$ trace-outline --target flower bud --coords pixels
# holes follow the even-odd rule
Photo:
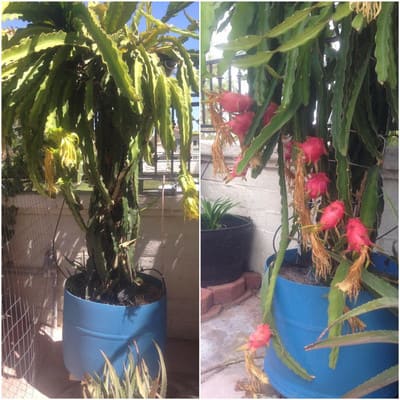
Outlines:
[[[249,337],[248,344],[249,350],[255,350],[258,348],[263,347],[268,345],[271,337],[272,336],[272,332],[268,324],[261,324],[257,326],[256,331],[252,333]]]
[[[232,120],[227,123],[233,133],[239,136],[242,141],[245,135],[246,135],[251,125],[254,118],[255,114],[254,112],[244,112],[244,113],[236,115]]]
[[[232,112],[236,112],[240,113],[249,110],[253,103],[253,99],[249,96],[238,93],[228,92],[222,92],[218,97],[218,101],[223,109],[224,111],[234,113]]]
[[[314,199],[318,197],[327,193],[328,187],[330,180],[326,174],[324,172],[312,174],[306,183],[305,186],[306,191],[312,199]]]
[[[298,144],[303,152],[306,163],[314,163],[318,162],[322,155],[327,155],[327,151],[324,143],[322,138],[316,137],[307,137],[306,141]]]
[[[320,221],[321,229],[324,230],[335,228],[342,219],[344,215],[345,210],[345,206],[343,202],[339,200],[336,200],[326,207],[323,211]]]
[[[284,160],[286,161],[290,161],[292,157],[292,153],[293,141],[291,140],[287,140],[289,141],[284,142],[283,146],[284,156]]]
[[[346,235],[348,243],[348,251],[353,251],[360,252],[364,246],[369,246],[373,244],[369,238],[368,230],[359,218],[350,218],[346,226]]]

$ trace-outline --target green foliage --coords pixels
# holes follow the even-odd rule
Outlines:
[[[129,353],[127,365],[124,366],[124,372],[122,377],[119,377],[114,367],[106,355],[102,352],[105,362],[102,377],[97,374],[93,376],[87,375],[82,383],[83,387],[83,393],[85,398],[123,398],[127,399],[134,398],[166,398],[167,382],[166,368],[163,356],[160,347],[155,343],[156,348],[160,359],[160,369],[156,378],[152,378],[144,359],[138,364],[136,364],[131,348]]]
[[[28,178],[27,168],[22,146],[21,138],[18,134],[6,149],[3,149],[2,170],[2,218],[1,222],[2,228],[2,249],[5,251],[9,242],[15,233],[14,228],[15,227],[18,208],[8,203],[10,198],[18,194],[32,189],[32,185]]]
[[[348,392],[342,398],[360,398],[365,396],[381,388],[398,381],[399,371],[398,364],[385,370]]]
[[[201,212],[201,225],[202,229],[210,229],[214,230],[218,229],[222,227],[221,223],[221,219],[229,212],[229,210],[238,205],[238,203],[233,203],[231,200],[227,199],[220,198],[214,201],[214,202],[203,198],[201,204],[202,209]]]
[[[342,291],[335,286],[340,282],[344,280],[347,274],[349,266],[345,259],[341,262],[336,270],[335,275],[331,282],[328,300],[328,324],[335,320],[342,315],[346,305],[346,297]],[[332,351],[330,352],[329,363],[330,368],[335,368],[338,359],[339,351],[338,347],[334,347]],[[337,323],[329,332],[329,336],[334,337],[340,335],[342,331],[342,325]]]
[[[306,346],[306,350],[313,350],[323,348],[337,348],[341,346],[358,345],[373,343],[387,343],[398,344],[398,331],[383,330],[370,331],[360,332],[343,335],[336,335],[327,339],[321,340]],[[330,331],[336,327],[341,325],[343,322],[362,314],[381,309],[398,309],[398,289],[393,297],[383,296],[355,308],[343,314],[330,323],[328,327],[320,335],[319,339],[321,339],[327,331]],[[359,398],[397,381],[398,379],[398,365],[388,368],[350,391],[343,396],[345,398]],[[393,286],[388,291],[393,293]]]
[[[215,14],[204,23],[216,33],[230,24],[232,32],[241,32],[238,36],[230,35],[227,42],[218,46],[225,51],[220,66],[222,71],[226,66],[226,55],[231,64],[246,69],[249,95],[256,101],[251,110],[256,115],[241,146],[242,152],[237,175],[251,167],[253,177],[257,177],[268,161],[276,144],[284,136],[294,143],[292,155],[295,159],[298,153],[296,142],[303,142],[308,135],[321,138],[327,147],[328,154],[318,167],[318,172],[325,171],[330,180],[328,193],[315,208],[314,219],[318,222],[321,210],[331,202],[338,199],[345,203],[346,217],[360,217],[369,230],[373,242],[376,235],[383,209],[382,166],[385,146],[398,136],[398,62],[397,58],[398,38],[398,4],[394,2],[383,3],[380,13],[370,20],[364,14],[355,12],[350,3],[256,2],[247,3],[245,12],[239,3],[208,3],[204,13]],[[354,254],[346,253],[346,238],[332,230],[325,235],[323,231],[319,237],[329,251],[333,267],[330,274],[331,288],[329,296],[328,318],[330,324],[343,314],[346,296],[336,285],[346,277],[353,262],[359,259]],[[280,158],[279,183],[281,187],[283,232],[273,271],[264,281],[262,292],[264,322],[274,324],[271,310],[276,278],[288,243],[288,208],[283,162]],[[389,290],[393,293],[393,286],[379,278],[375,279],[363,272],[364,284],[376,294]],[[260,121],[270,101],[280,105],[269,123],[263,127]],[[278,346],[278,352],[284,362],[300,375],[305,374],[291,360],[286,350]],[[336,325],[328,332],[331,343],[341,335],[341,325]],[[332,344],[333,350],[330,359],[330,365],[335,366],[338,356],[338,346]],[[286,170],[287,176],[297,175],[292,163]],[[295,211],[293,227],[298,227],[300,218]],[[204,62],[209,41],[201,51]],[[359,264],[364,271],[369,258],[365,257],[364,262]],[[209,40],[213,32],[208,31],[205,35]],[[339,230],[345,227],[344,222]],[[223,13],[215,13],[221,9]]]
[[[13,140],[7,148],[3,150],[5,156],[2,161],[2,194],[3,198],[9,197],[32,189],[32,184],[29,180],[26,162],[26,158],[24,154],[22,141],[20,135],[16,135]]]
[[[49,3],[11,2],[3,5],[3,18],[18,17],[28,22],[26,27],[3,32],[2,67],[2,119],[3,145],[10,144],[17,134],[22,138],[22,147],[30,179],[38,193],[54,196],[59,192],[63,194],[77,222],[86,235],[88,247],[88,284],[90,296],[98,298],[135,280],[134,252],[140,221],[138,198],[139,163],[142,159],[151,164],[153,160],[152,142],[156,129],[167,154],[171,153],[175,146],[170,106],[176,107],[182,140],[181,175],[187,180],[191,178],[186,165],[190,157],[190,143],[192,135],[191,94],[198,90],[197,70],[190,54],[182,44],[189,37],[197,37],[195,20],[190,21],[187,31],[165,24],[176,13],[183,12],[189,3],[179,4],[171,3],[164,18],[158,20],[151,15],[151,3],[128,3],[124,2],[102,3],[54,2]],[[81,168],[93,189],[90,202],[88,221],[82,216],[82,206],[73,183],[73,178]],[[184,199],[191,202],[190,212],[194,213],[198,204],[197,190],[190,186],[190,194]],[[165,63],[165,56],[176,65],[176,75],[172,75]],[[146,29],[139,33],[137,27],[142,18],[146,21]]]

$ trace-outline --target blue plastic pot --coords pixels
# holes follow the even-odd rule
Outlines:
[[[123,372],[123,366],[126,361],[131,347],[136,360],[144,359],[148,366],[151,374],[155,377],[158,372],[159,357],[153,342],[154,340],[164,351],[166,338],[166,300],[165,289],[163,295],[158,301],[138,306],[122,306],[105,304],[83,299],[72,294],[66,289],[64,293],[63,344],[64,364],[72,376],[81,380],[86,373],[92,374],[96,373],[101,375],[103,371],[104,359],[101,354],[100,349],[104,352],[110,360],[120,376]],[[161,281],[148,275],[144,275],[145,279],[153,282],[162,287]],[[139,350],[139,359],[134,344],[135,340]],[[76,279],[76,275],[68,279]]]
[[[303,379],[286,367],[278,357],[272,345],[267,349],[264,364],[264,369],[273,388],[286,398],[338,398],[365,381],[386,369],[398,363],[398,346],[394,344],[384,344],[380,343],[349,346],[340,348],[338,361],[335,369],[328,368],[330,349],[324,349],[305,351],[304,346],[313,343],[327,326],[328,287],[302,284],[278,276],[273,303],[273,314],[278,332],[286,349],[315,379],[308,381]],[[360,319],[367,325],[367,330],[386,329],[398,330],[398,318],[387,310],[380,310],[361,315]],[[380,269],[397,275],[397,265],[382,255],[374,254],[371,261]],[[366,397],[390,398],[397,397],[398,393],[397,382],[373,393]],[[361,291],[355,305],[359,305],[373,298],[367,291]],[[297,250],[290,250],[286,252],[285,261],[292,264],[296,261]],[[266,268],[268,269],[275,256],[267,258]]]

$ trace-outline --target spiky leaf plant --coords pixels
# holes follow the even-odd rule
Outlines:
[[[134,398],[165,398],[167,391],[167,378],[165,362],[161,350],[155,342],[155,344],[159,357],[160,368],[157,377],[153,378],[150,374],[145,361],[141,360],[140,364],[136,363],[131,348],[124,370],[122,377],[118,375],[113,365],[104,353],[102,353],[105,360],[102,376],[96,374],[93,376],[87,375],[82,383],[84,398],[123,398],[127,399]]]
[[[181,163],[180,180],[183,184],[185,214],[187,218],[196,218],[198,214],[198,195],[187,165],[189,159],[192,131],[191,94],[198,91],[198,77],[191,55],[183,44],[188,37],[196,38],[197,25],[189,18],[188,29],[178,29],[168,23],[169,19],[190,4],[171,2],[164,17],[159,20],[152,17],[152,3],[120,2],[101,3],[67,2],[2,2],[3,19],[19,18],[28,24],[22,28],[2,32],[2,121],[3,143],[7,143],[17,130],[21,132],[30,179],[39,193],[52,196],[61,191],[78,224],[85,234],[88,254],[86,284],[88,297],[100,299],[105,294],[112,295],[120,287],[136,281],[136,269],[134,263],[135,245],[140,224],[138,185],[140,160],[152,164],[153,158],[152,135],[156,129],[167,156],[175,149],[170,107],[175,108],[181,137],[180,159]],[[80,164],[93,190],[90,198],[89,217],[86,221],[82,214],[82,205],[73,182]],[[140,21],[144,21],[145,29],[139,32]],[[176,74],[171,74],[171,64],[176,67]]]
[[[233,203],[230,199],[226,199],[220,198],[214,201],[206,200],[208,199],[203,198],[201,202],[201,223],[202,229],[211,229],[213,230],[221,228],[221,220],[229,211],[231,209],[237,205],[237,203]]]

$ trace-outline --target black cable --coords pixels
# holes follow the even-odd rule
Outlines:
[[[382,234],[378,236],[377,236],[376,240],[378,240],[384,237],[394,231],[398,229],[398,226],[394,226],[394,227]]]
[[[274,234],[273,239],[273,244],[272,242],[274,253],[276,254],[278,252],[276,248],[275,242],[278,234],[282,227],[282,223],[281,225],[279,225]],[[288,222],[289,221],[295,217],[293,216],[292,216],[288,218]]]

